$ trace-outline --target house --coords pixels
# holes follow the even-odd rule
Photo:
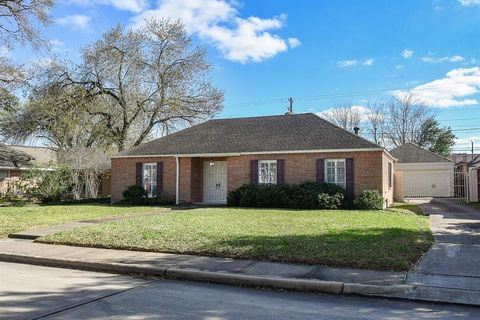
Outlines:
[[[470,168],[480,168],[480,154],[455,153],[457,154],[450,154],[449,159],[453,162],[454,162],[456,169],[459,172],[468,172],[469,167]]]
[[[49,148],[32,146],[6,145],[0,145],[0,194],[5,193],[10,182],[17,180],[22,171],[35,167],[47,169],[60,164],[66,165],[76,171],[84,173],[94,168],[101,174],[101,179],[99,195],[110,195],[110,159],[105,153],[97,149],[91,148],[77,148],[67,151],[56,151]],[[88,187],[84,187],[82,191],[87,197],[91,197],[91,192],[88,191]]]
[[[398,160],[395,166],[395,200],[401,200],[408,198],[435,197],[454,197],[455,193],[455,186],[454,163],[448,159],[439,155],[422,148],[412,143],[406,143],[390,151],[390,154]]]
[[[269,184],[282,183],[293,184],[308,181],[331,182],[342,186],[350,196],[358,196],[366,189],[376,189],[383,195],[386,204],[391,204],[393,199],[393,165],[395,160],[386,150],[371,142],[336,126],[312,113],[302,114],[211,120],[146,143],[119,153],[112,157],[112,202],[122,201],[122,192],[131,185],[143,186],[151,197],[158,193],[176,200],[177,203],[225,203],[229,191],[234,190],[245,184]]]

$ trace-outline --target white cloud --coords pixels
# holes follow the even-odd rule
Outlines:
[[[358,64],[358,60],[341,60],[343,61],[338,61],[337,64],[338,67],[343,68],[355,66]]]
[[[367,107],[359,105],[355,105],[351,106],[352,109],[353,110],[359,113],[361,121],[366,121],[371,112]],[[332,112],[337,108],[330,108],[320,112],[315,113],[319,116],[323,118],[327,118],[328,120],[328,116],[332,114]]]
[[[403,68],[404,66],[405,65],[398,64],[397,66],[396,64],[396,69],[399,70]]]
[[[63,17],[56,20],[57,23],[63,26],[78,30],[84,30],[88,28],[90,23],[91,17],[84,15],[68,15]]]
[[[461,5],[464,6],[480,6],[480,0],[458,0]]]
[[[442,57],[436,57],[429,55],[425,57],[420,58],[422,59],[422,61],[429,63],[435,63],[454,62],[461,62],[465,61],[465,58],[459,55],[448,56]]]
[[[374,64],[375,60],[376,59],[370,58],[368,59],[366,59],[363,63],[363,65],[368,66],[372,66]]]
[[[288,38],[287,40],[289,45],[291,48],[295,48],[301,45],[301,43],[299,39],[295,38]]]
[[[474,141],[474,143],[476,146],[479,142],[480,144],[480,136],[468,136],[470,137],[460,138],[456,138],[455,141],[455,146],[458,147],[466,147],[471,148],[471,141]]]
[[[443,108],[459,106],[465,106],[479,104],[480,102],[478,99],[471,96],[480,92],[480,67],[474,67],[470,68],[462,68],[454,69],[447,73],[445,78],[439,79],[417,86],[411,90],[417,97],[426,103],[434,107]],[[392,94],[400,96],[407,93],[404,91],[396,91]]]
[[[265,19],[252,16],[245,18],[241,18],[234,1],[220,0],[160,0],[156,9],[145,11],[131,19],[132,28],[136,28],[144,24],[146,18],[169,18],[174,20],[179,19],[183,22],[189,32],[197,35],[202,39],[211,43],[222,52],[227,59],[243,63],[252,62],[259,62],[272,57],[291,48],[295,48],[301,44],[297,38],[290,38],[284,39],[271,31],[284,27],[286,20],[286,15],[282,15]]]
[[[68,2],[72,4],[85,6],[104,5],[109,5],[117,9],[121,10],[130,11],[135,13],[139,13],[143,11],[148,8],[149,4],[149,0],[68,0]]]
[[[408,59],[412,57],[414,52],[413,50],[409,49],[404,49],[402,53],[403,58]]]

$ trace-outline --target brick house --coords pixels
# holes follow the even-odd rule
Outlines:
[[[380,146],[336,126],[312,113],[303,114],[227,119],[216,119],[188,128],[119,153],[112,157],[112,202],[122,201],[122,193],[128,186],[136,184],[145,188],[150,196],[160,193],[173,199],[178,203],[225,203],[228,191],[234,190],[244,184],[281,183],[293,184],[308,181],[329,182],[338,184],[345,188],[348,194],[358,196],[366,189],[377,189],[383,196],[387,206],[393,202],[393,166],[395,159]]]

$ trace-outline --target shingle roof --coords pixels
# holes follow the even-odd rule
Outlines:
[[[390,151],[390,154],[394,157],[398,159],[398,163],[420,163],[443,162],[451,162],[450,160],[441,156],[437,154],[422,148],[412,143],[406,143]]]
[[[23,152],[14,149],[10,146],[4,145],[0,145],[0,168],[21,168],[25,167],[30,166],[33,159],[33,157]]]
[[[381,148],[378,145],[336,126],[312,113],[302,114],[211,120],[152,141],[119,153],[115,157],[130,156],[157,155],[210,154],[253,152],[291,151],[312,150],[361,149]]]

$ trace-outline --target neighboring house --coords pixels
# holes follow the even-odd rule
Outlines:
[[[0,145],[0,195],[6,191],[9,182],[18,179],[22,171],[30,168],[34,166],[48,166],[49,163],[57,163],[57,156],[55,152],[50,149],[39,147],[33,147],[9,145]]]
[[[22,171],[34,167],[47,168],[60,164],[64,164],[77,171],[85,172],[93,168],[102,174],[102,178],[99,195],[110,195],[110,159],[106,154],[97,149],[80,148],[66,152],[55,151],[49,148],[41,147],[10,145],[0,145],[0,194],[5,192],[10,182],[18,179]]]
[[[165,196],[175,199],[177,203],[185,202],[204,203],[225,203],[229,191],[234,190],[245,184],[293,184],[308,181],[330,182],[340,185],[345,188],[348,194],[358,196],[366,189],[376,189],[382,194],[387,205],[392,204],[393,194],[393,164],[395,159],[381,147],[369,141],[336,126],[312,113],[304,114],[227,119],[212,120],[152,141],[122,152],[112,157],[112,202],[122,201],[122,192],[130,185],[144,186],[150,196],[160,193]]]
[[[480,168],[480,154],[471,154],[464,153],[460,154],[453,154],[449,157],[452,162],[454,162],[457,171],[460,172],[467,172],[469,168]]]
[[[448,159],[420,147],[412,143],[407,143],[390,151],[391,155],[398,159],[395,165],[395,199],[402,200],[405,198],[428,197],[454,197],[454,163]]]

